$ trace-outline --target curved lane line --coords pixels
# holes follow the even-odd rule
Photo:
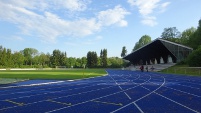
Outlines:
[[[146,95],[142,96],[144,97],[139,98],[136,100],[122,107],[111,112],[109,113],[114,113],[132,104],[134,104],[135,105],[137,101],[139,101],[144,98],[150,95],[161,88],[165,83],[165,78],[163,77],[164,80],[162,85],[160,86],[156,89],[152,91]],[[140,111],[142,111],[141,113],[144,112],[140,109]]]

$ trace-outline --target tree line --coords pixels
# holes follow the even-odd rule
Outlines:
[[[176,27],[172,27],[164,28],[164,30],[159,38],[160,38],[177,43],[188,46],[189,47],[193,48],[193,52],[190,54],[188,58],[181,62],[181,64],[186,64],[190,66],[201,66],[201,18],[198,22],[198,27],[196,28],[192,27],[187,29],[182,32],[179,31]],[[148,35],[144,35],[138,40],[140,41],[136,42],[132,51],[134,51],[147,44],[151,42],[151,37]],[[122,57],[125,56],[126,52],[125,45],[122,49]]]
[[[93,52],[89,51],[86,56],[79,58],[71,57],[67,57],[67,53],[65,52],[63,52],[57,49],[53,50],[52,54],[48,53],[38,53],[40,52],[36,49],[32,48],[26,48],[20,51],[14,52],[13,53],[11,49],[8,49],[2,46],[0,46],[0,68],[54,68],[57,66],[64,66],[68,68],[108,68],[106,67],[115,68],[121,68],[124,64],[123,60],[120,58],[116,57],[112,57],[108,58],[107,55],[107,49],[105,49],[101,50],[100,55],[99,57],[96,52]]]

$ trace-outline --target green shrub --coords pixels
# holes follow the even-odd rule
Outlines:
[[[201,46],[199,46],[199,48],[193,51],[188,57],[187,61],[189,66],[192,67],[201,67]]]

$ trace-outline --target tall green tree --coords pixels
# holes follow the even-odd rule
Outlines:
[[[14,64],[12,60],[12,56],[11,49],[7,49],[6,53],[7,51],[6,56],[7,57],[6,60],[7,58],[6,62],[6,66],[9,67],[14,67]]]
[[[25,57],[24,59],[24,57],[22,53],[20,52],[14,52],[14,54],[12,56],[12,60],[14,63],[15,67],[21,68],[22,67],[23,67]]]
[[[143,46],[151,42],[151,37],[148,35],[144,35],[138,40],[140,41],[136,42],[135,47],[134,45],[133,51],[134,51]]]
[[[126,47],[124,46],[123,46],[121,54],[121,57],[125,57],[127,53]]]
[[[110,57],[109,59],[108,57],[109,67],[114,68],[119,68],[123,67],[123,59],[122,58],[114,57]]]
[[[100,66],[103,66],[103,52],[101,48],[100,57]]]
[[[189,45],[194,49],[197,49],[201,44],[201,18],[198,23],[198,25],[197,29],[193,35],[192,34],[189,41]]]
[[[107,66],[107,49],[103,49],[103,55],[102,59],[103,67],[106,68]]]
[[[48,66],[50,61],[50,55],[49,54],[41,53],[39,56],[39,62],[44,68],[44,66]]]
[[[68,68],[72,68],[76,67],[76,58],[72,57],[69,57],[67,60],[67,66]]]
[[[53,53],[50,59],[51,64],[55,67],[56,66],[65,66],[67,61],[67,56],[66,52],[62,52],[59,50],[55,50],[57,49],[53,50]]]
[[[97,54],[98,53],[89,51],[87,54],[87,67],[92,68],[96,67],[97,65],[98,59]]]
[[[194,67],[201,67],[201,46],[199,46],[198,49],[195,50],[188,56],[187,61],[189,66]]]
[[[6,48],[2,48],[1,57],[0,65],[3,67],[6,67],[6,63],[7,61],[6,62],[7,58],[7,53],[6,55],[7,51],[6,53]]]
[[[33,57],[37,55],[38,54],[38,50],[33,48],[26,48],[20,52],[24,53],[23,54],[25,58],[25,64],[28,65],[32,65]]]
[[[86,57],[82,57],[81,60],[81,64],[83,68],[85,68],[87,63],[87,58]]]
[[[192,35],[196,32],[196,28],[192,27],[190,28],[185,30],[181,33],[181,37],[179,42],[184,45],[188,45],[189,46],[190,37],[192,37]]]
[[[167,28],[164,28],[164,31],[162,33],[161,38],[171,41],[176,42],[178,42],[178,40],[181,36],[181,34],[176,27],[171,27]]]

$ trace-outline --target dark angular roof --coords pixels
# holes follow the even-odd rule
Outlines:
[[[175,55],[173,51],[168,47],[167,47],[166,43],[167,44],[174,46],[178,46],[189,50],[192,51],[193,49],[189,47],[179,44],[169,41],[159,38],[157,39],[156,39],[150,43],[134,51],[123,58],[124,59],[128,60],[133,63],[137,63],[141,60],[145,61],[149,60],[153,58],[159,58],[163,56],[167,56],[169,55],[173,58],[177,59],[177,55]]]

